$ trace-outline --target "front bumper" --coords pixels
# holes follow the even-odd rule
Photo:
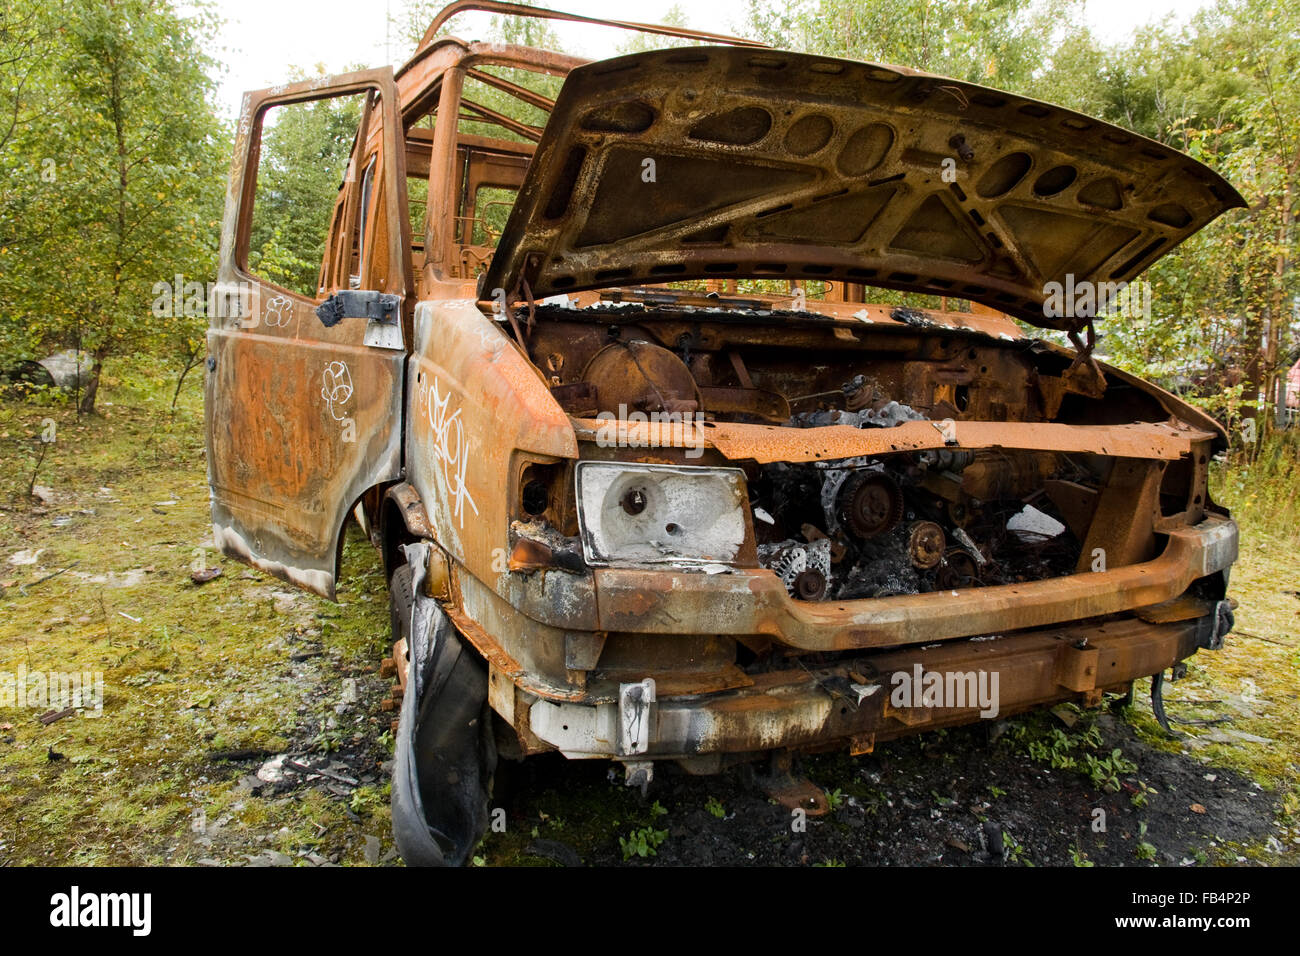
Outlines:
[[[1230,567],[1237,557],[1238,529],[1232,520],[1209,515],[1200,524],[1170,531],[1165,551],[1151,561],[1096,573],[1083,573],[1019,584],[851,601],[802,602],[791,599],[779,579],[769,573],[707,575],[631,569],[598,569],[595,573],[600,628],[610,631],[673,633],[687,620],[693,632],[740,635],[761,634],[803,651],[832,651],[890,647],[1049,625],[1158,604],[1179,597],[1195,580]]]
[[[848,743],[860,752],[882,739],[992,716],[987,706],[901,707],[891,702],[893,674],[914,671],[997,676],[997,716],[1071,698],[1099,700],[1102,692],[1150,676],[1222,638],[1219,608],[1186,594],[1194,582],[1230,568],[1237,555],[1238,531],[1231,519],[1210,515],[1196,525],[1170,530],[1162,554],[1142,564],[1021,584],[853,601],[802,602],[791,599],[775,574],[744,569],[714,576],[677,569],[599,569],[585,576],[554,572],[504,576],[496,590],[451,563],[443,602],[448,614],[489,663],[491,706],[514,727],[530,752],[555,748],[572,757],[667,759]],[[834,665],[817,669],[806,657],[790,669],[743,675],[735,666],[691,668],[691,649],[706,641],[751,643],[756,639],[801,652],[836,652]],[[609,635],[645,649],[657,662],[636,673],[602,674],[602,646]],[[631,712],[619,690],[645,678],[658,679]]]
[[[528,714],[531,733],[571,758],[603,757],[629,760],[678,759],[785,748],[807,748],[846,743],[854,753],[869,752],[877,742],[924,730],[996,718],[1057,701],[1081,699],[1097,702],[1104,691],[1124,689],[1131,681],[1163,671],[1200,648],[1214,646],[1222,640],[1214,615],[1168,624],[1152,624],[1133,617],[1084,627],[1074,626],[868,654],[821,668],[802,667],[756,675],[752,686],[719,693],[651,701],[638,713],[621,701],[594,705],[537,699]],[[945,686],[970,690],[962,707],[951,696],[931,706],[901,691],[919,673],[940,675]]]

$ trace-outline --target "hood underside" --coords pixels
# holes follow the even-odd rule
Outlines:
[[[1227,209],[1245,204],[1236,190],[1211,169],[1164,145],[1083,115],[999,91],[904,69],[815,56],[725,47],[697,47],[645,53],[586,65],[569,73],[482,287],[537,296],[611,286],[706,278],[827,279],[972,299],[1042,327],[1075,328],[1081,320],[1044,314],[1045,285],[1123,284]]]

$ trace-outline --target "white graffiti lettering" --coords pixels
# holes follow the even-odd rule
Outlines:
[[[459,408],[449,415],[452,395],[450,389],[445,396],[441,395],[438,380],[434,377],[430,392],[421,394],[421,399],[427,403],[427,420],[434,437],[434,457],[441,467],[449,496],[454,500],[453,515],[463,528],[464,514],[464,504],[468,503],[477,517],[479,511],[465,484],[465,474],[468,462],[468,440],[464,430]]]
[[[323,372],[322,397],[325,401],[332,417],[336,421],[344,421],[347,417],[344,407],[352,397],[354,391],[349,369],[345,362],[336,360],[330,363]]]
[[[276,295],[268,301],[264,319],[265,324],[269,327],[286,327],[293,316],[292,299],[282,295]]]

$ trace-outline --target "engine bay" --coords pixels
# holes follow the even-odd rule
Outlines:
[[[892,322],[851,325],[817,314],[748,309],[677,309],[621,303],[578,309],[539,305],[526,320],[528,353],[566,413],[577,419],[606,417],[751,423],[792,428],[890,429],[906,422],[930,422],[940,431],[956,420],[1097,424],[1168,421],[1169,413],[1154,398],[1033,339],[942,327],[920,311],[893,309]],[[808,601],[860,599],[1036,581],[1087,570],[1082,554],[1096,505],[1116,459],[1105,454],[1023,449],[947,447],[865,457],[799,462],[736,462],[745,470],[758,564],[779,576],[793,598]],[[676,461],[672,449],[658,449],[658,457],[638,455],[639,461]]]

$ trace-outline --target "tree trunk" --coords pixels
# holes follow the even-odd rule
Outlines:
[[[188,373],[199,365],[203,357],[202,352],[187,357],[185,366],[180,373],[171,404],[171,410],[175,411],[180,392]]]
[[[1255,420],[1253,428],[1258,429],[1259,422],[1257,398],[1262,382],[1263,350],[1261,347],[1264,330],[1262,317],[1256,313],[1248,315],[1243,326],[1242,354],[1240,359],[1242,392],[1241,396],[1242,404],[1239,409],[1240,421]],[[1253,460],[1253,449],[1247,446],[1246,450],[1248,459]]]
[[[97,350],[93,356],[92,366],[78,408],[78,415],[88,415],[95,412],[95,405],[103,364],[103,355]]]

